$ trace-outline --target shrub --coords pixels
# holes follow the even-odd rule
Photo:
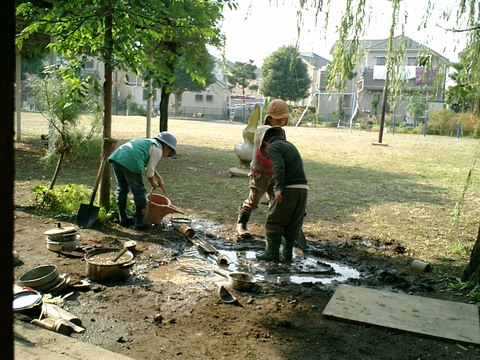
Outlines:
[[[457,133],[458,122],[460,122],[462,136],[467,136],[478,137],[479,133],[479,117],[472,113],[456,113],[450,110],[435,110],[430,113],[427,125],[427,133],[433,135],[455,136]]]
[[[37,186],[31,190],[35,195],[35,207],[36,211],[56,219],[67,221],[75,221],[79,209],[81,204],[88,204],[90,200],[91,196],[90,190],[86,189],[83,185],[77,185],[67,184],[67,185],[50,190],[45,185]],[[115,197],[112,193],[110,196],[110,211],[107,212],[103,207],[100,209],[97,220],[101,223],[106,223],[114,221],[118,216],[116,208],[116,202]],[[128,208],[130,212],[134,212],[134,204],[131,200],[128,204]]]

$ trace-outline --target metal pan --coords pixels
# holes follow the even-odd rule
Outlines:
[[[248,291],[252,290],[256,283],[256,278],[251,274],[243,272],[234,272],[226,273],[218,269],[214,269],[214,272],[228,279],[229,280],[229,284],[234,290],[241,291]]]
[[[16,293],[13,297],[12,308],[14,312],[24,312],[31,311],[35,309],[39,308],[42,303],[42,295],[38,292],[34,290],[27,290],[21,291]]]

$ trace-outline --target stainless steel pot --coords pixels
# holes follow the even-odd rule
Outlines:
[[[59,272],[57,266],[52,264],[48,264],[37,267],[31,270],[20,276],[18,280],[18,284],[23,287],[28,287],[40,290],[44,290],[46,285],[53,286],[59,279]]]
[[[130,269],[134,264],[132,252],[127,251],[117,260],[115,262],[111,260],[104,260],[110,257],[113,259],[120,249],[115,248],[101,248],[88,251],[85,255],[87,277],[94,281],[101,282],[111,282],[124,280],[130,276]]]

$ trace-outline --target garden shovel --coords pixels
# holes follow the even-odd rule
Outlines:
[[[94,205],[96,195],[100,182],[107,159],[114,149],[116,144],[116,141],[112,139],[104,139],[102,153],[102,159],[101,164],[98,171],[96,181],[91,198],[89,204],[81,204],[77,216],[77,223],[80,227],[84,228],[88,228],[92,226],[95,222],[97,218],[99,211],[99,207]]]

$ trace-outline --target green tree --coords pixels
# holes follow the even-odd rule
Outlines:
[[[375,95],[371,101],[371,104],[372,112],[375,117],[377,117],[378,111],[378,105],[380,101],[380,97],[377,95],[376,97]]]
[[[407,115],[413,119],[417,119],[425,115],[427,108],[427,100],[425,96],[419,93],[412,93],[408,98],[408,103],[406,109]]]
[[[54,187],[64,161],[71,151],[85,141],[97,135],[100,130],[98,126],[101,118],[97,99],[99,94],[94,94],[95,88],[86,81],[82,81],[80,88],[73,89],[68,82],[65,82],[58,78],[55,73],[51,73],[43,78],[38,77],[33,82],[33,90],[39,111],[45,118],[56,130],[55,137],[55,155],[58,155],[56,167],[48,189],[52,190]],[[80,116],[85,109],[91,116],[91,128],[87,135],[81,130],[79,122]]]
[[[229,88],[232,92],[243,95],[243,110],[242,112],[243,122],[245,122],[245,115],[247,90],[254,91],[258,89],[258,85],[252,82],[257,79],[256,71],[257,67],[253,64],[253,60],[251,60],[247,63],[239,62],[235,62],[233,66],[229,70],[230,74],[229,74],[227,79],[229,86]]]
[[[471,82],[471,78],[475,76],[472,72],[472,67],[468,59],[468,51],[465,51],[459,54],[459,62],[450,64],[454,71],[449,76],[451,80],[455,83],[452,87],[451,85],[446,92],[446,103],[454,112],[460,112],[471,111],[478,108],[479,95],[478,97],[479,86]]]
[[[229,84],[229,88],[233,91],[241,94],[246,95],[248,89],[253,91],[258,89],[257,85],[251,83],[258,78],[256,74],[257,67],[253,64],[253,60],[250,60],[248,63],[236,62],[234,64],[229,70],[230,74],[229,74],[227,79]]]
[[[180,62],[175,70],[175,80],[172,86],[172,91],[175,97],[175,101],[174,106],[175,110],[174,112],[175,116],[179,116],[179,109],[183,92],[187,91],[198,92],[203,91],[208,86],[215,83],[216,79],[214,74],[215,60],[210,56],[208,52],[204,52],[203,61],[201,61],[204,81],[197,80],[193,80],[191,76],[184,70],[181,64],[185,59]]]
[[[311,80],[308,74],[308,68],[304,61],[300,58],[298,50],[293,46],[283,46],[266,58],[261,69],[263,79],[260,91],[264,95],[268,97],[295,101],[303,99],[308,97],[311,84]]]

